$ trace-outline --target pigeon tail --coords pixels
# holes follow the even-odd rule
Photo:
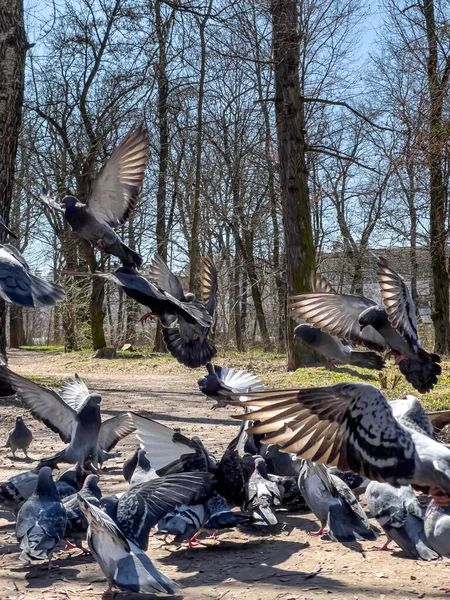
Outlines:
[[[113,255],[120,259],[124,267],[133,268],[140,268],[143,262],[143,258],[136,252],[131,249],[123,243],[119,241],[107,246],[105,249],[105,252]]]
[[[252,521],[254,525],[259,526],[272,526],[277,525],[278,521],[276,515],[271,506],[265,503],[261,503],[261,504],[253,509],[252,514]]]
[[[429,561],[438,559],[440,555],[428,546],[425,537],[423,520],[413,515],[409,514],[405,523],[402,527],[393,527],[386,525],[383,527],[387,535],[411,558],[415,560],[422,560]]]
[[[334,540],[342,543],[349,542],[354,542],[358,540],[375,540],[376,536],[371,527],[364,523],[361,519],[342,498],[336,498],[329,504],[328,519],[329,536]]]
[[[197,368],[204,365],[212,360],[217,355],[217,350],[206,338],[202,340],[192,340],[185,342],[180,335],[179,329],[175,328],[165,328],[163,331],[164,342],[167,349],[177,361],[191,368]]]
[[[407,380],[417,390],[421,393],[425,393],[431,390],[438,380],[438,376],[441,374],[440,357],[435,354],[431,354],[420,348],[417,358],[408,358],[400,361],[398,367]]]
[[[349,355],[349,364],[362,368],[381,370],[385,367],[385,362],[383,358],[374,352],[366,352],[352,351]]]
[[[205,529],[212,529],[217,530],[227,528],[232,528],[240,524],[249,522],[251,519],[251,517],[240,512],[234,512],[230,510],[224,510],[211,515],[205,525]]]

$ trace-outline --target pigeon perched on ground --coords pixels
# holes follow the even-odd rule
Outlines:
[[[229,508],[225,499],[216,491],[208,501],[205,506],[206,510],[206,519],[203,526],[204,529],[216,531],[228,528],[232,528],[238,525],[250,522],[252,520],[250,516],[238,511],[234,511]]]
[[[321,528],[316,532],[311,533],[311,535],[322,535],[326,533],[335,541],[343,542],[353,542],[359,540],[374,540],[376,537],[362,508],[349,487],[339,478],[329,473],[325,465],[317,464],[305,459],[299,477],[299,487],[306,504],[319,520]]]
[[[342,471],[335,467],[329,467],[329,472],[334,475],[340,478],[352,491],[356,497],[359,502],[359,496],[364,493],[370,481],[369,479],[361,476],[350,471]]]
[[[44,560],[48,558],[48,568],[51,569],[51,560],[55,547],[62,538],[65,531],[67,520],[66,512],[62,504],[52,476],[51,468],[45,467],[39,471],[38,479],[35,491],[32,495],[23,505],[19,511],[16,524],[16,535],[22,551],[19,559],[28,563],[31,559]]]
[[[61,499],[62,500],[68,496],[74,494],[82,488],[84,480],[84,476],[80,468],[71,468],[61,473],[61,474],[55,482],[57,488]]]
[[[421,559],[426,561],[438,559],[439,555],[427,545],[424,528],[424,519],[421,507],[411,486],[403,486],[399,488],[395,488],[388,484],[371,481],[367,488],[365,495],[368,508],[371,514],[383,528],[387,536],[387,542],[378,550],[389,550],[388,545],[392,540],[411,558],[417,560]]]
[[[441,556],[448,558],[450,557],[450,506],[440,506],[432,499],[427,508],[425,515],[425,522],[424,527],[426,540],[431,548]],[[446,591],[450,591],[448,588]]]
[[[104,496],[100,502],[102,507],[115,522],[125,536],[143,550],[147,550],[150,530],[157,524],[159,520],[178,506],[203,501],[211,495],[212,481],[212,475],[208,473],[179,473],[149,481],[131,488],[119,497],[115,496]]]
[[[67,220],[79,237],[100,250],[117,257],[125,267],[141,267],[142,257],[124,244],[114,230],[126,222],[136,205],[141,188],[147,162],[149,141],[147,128],[143,124],[130,131],[116,148],[107,162],[93,181],[90,194],[85,204],[79,202],[77,198],[70,195],[65,197],[60,201],[52,197],[44,187],[41,197],[44,202],[52,208],[64,211]]]
[[[217,366],[213,366],[209,361],[206,366],[208,372],[207,376],[199,378],[197,382],[201,392],[210,398],[217,401],[217,405],[212,408],[224,407],[226,404],[226,400],[230,400],[232,393],[255,391],[264,391],[264,386],[260,378],[246,371]]]
[[[182,505],[169,513],[158,522],[158,533],[165,533],[165,539],[170,535],[174,536],[172,543],[179,544],[186,541],[189,547],[194,547],[196,540],[196,535],[202,528],[206,519],[206,510],[204,504],[195,504],[193,505]]]
[[[250,431],[266,434],[265,442],[279,443],[284,451],[296,452],[298,456],[337,467],[344,471],[350,470],[367,478],[386,482],[395,486],[413,484],[426,491],[436,486],[450,493],[450,449],[432,438],[416,416],[420,413],[426,420],[426,414],[417,399],[410,396],[395,408],[402,405],[406,411],[405,419],[399,413],[394,417],[393,409],[380,391],[373,386],[361,383],[344,383],[327,387],[291,390],[268,391],[249,395],[252,399],[248,401],[237,400],[236,405],[261,406],[260,410],[233,417],[241,420],[258,419],[259,423],[252,427]]]
[[[89,524],[87,535],[88,544],[92,554],[107,578],[108,587],[105,593],[110,593],[113,587],[117,587],[119,590],[140,593],[159,593],[174,594],[180,587],[155,568],[148,556],[137,546],[126,538],[111,518],[104,512],[91,504],[84,497],[78,496],[80,507]]]
[[[28,265],[19,250],[10,244],[0,244],[0,297],[7,302],[14,303],[26,307],[32,307],[53,306],[64,299],[65,295],[63,288],[42,278],[32,274]],[[0,221],[0,229],[17,238],[5,225],[3,221]]]
[[[86,499],[95,506],[100,507],[100,500],[102,493],[98,485],[98,475],[92,474],[87,476],[82,488],[77,492],[70,496],[66,497],[63,501],[63,505],[66,511],[67,517],[67,523],[64,537],[67,547],[77,547],[85,553],[87,552],[82,543],[85,538],[88,527],[87,521],[80,507],[78,500],[78,494],[82,497]]]
[[[27,458],[29,458],[28,455],[27,450],[31,443],[33,437],[31,430],[24,424],[22,416],[16,416],[16,422],[15,427],[11,430],[8,436],[5,446],[11,448],[12,454],[14,458],[16,450],[22,450]]]
[[[253,472],[250,476],[246,485],[246,499],[243,508],[244,512],[251,514],[253,524],[259,526],[265,526],[276,525],[278,522],[275,512],[276,507],[281,506],[282,500],[280,492],[276,484],[268,479],[267,475],[265,462],[263,458],[259,456],[253,457],[247,454],[243,459],[251,466],[252,462],[254,466]]]
[[[195,307],[199,312],[199,317],[195,319],[188,319],[179,314],[177,327],[164,327],[163,332],[163,338],[168,351],[181,363],[191,368],[195,368],[208,364],[217,353],[216,348],[209,342],[207,338],[213,323],[213,319],[217,289],[217,272],[213,263],[209,257],[202,257],[202,263],[201,284],[202,302],[198,301],[192,293],[185,294],[180,283],[177,278],[169,269],[160,256],[155,255],[150,268],[149,276],[154,280],[158,287],[168,295],[185,304]]]
[[[403,278],[390,267],[384,259],[379,258],[377,264],[378,269],[377,273],[384,306],[377,305],[377,303],[363,296],[325,292],[300,294],[291,299],[290,310],[294,315],[305,320],[323,331],[356,344],[364,345],[370,350],[382,351],[389,350],[406,379],[421,393],[431,390],[441,372],[439,355],[427,353],[421,346],[418,337],[414,303]]]
[[[297,326],[294,331],[294,335],[306,346],[324,356],[327,360],[328,366],[335,367],[339,364],[347,364],[362,368],[381,370],[385,365],[383,358],[374,352],[363,352],[353,350],[349,345],[345,344],[338,338],[315,327],[312,324],[306,323]]]
[[[76,375],[74,379],[63,384],[59,394],[52,390],[20,376],[4,366],[0,364],[0,383],[8,383],[17,393],[26,407],[30,409],[32,415],[60,435],[62,441],[71,443],[64,450],[41,461],[38,466],[49,466],[53,468],[61,462],[76,464],[83,469],[92,465],[96,469],[107,451],[111,450],[119,440],[135,430],[126,412],[101,423],[100,408],[101,397],[97,394],[90,394],[88,389],[82,380]]]
[[[158,476],[154,468],[152,467],[144,449],[140,449],[138,452],[137,464],[130,480],[130,485],[131,487],[145,483],[159,477]]]

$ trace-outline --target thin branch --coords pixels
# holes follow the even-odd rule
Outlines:
[[[382,173],[376,169],[368,166],[351,156],[336,152],[327,148],[323,146],[317,145],[307,145],[307,151],[320,153],[336,158],[343,160],[349,161],[359,166],[375,173],[382,176]]]

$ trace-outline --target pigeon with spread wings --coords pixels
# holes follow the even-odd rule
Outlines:
[[[202,257],[201,290],[203,302],[198,301],[193,294],[184,292],[180,283],[177,278],[169,269],[160,256],[155,255],[151,266],[149,275],[156,283],[158,287],[169,297],[173,297],[182,303],[196,308],[202,314],[202,319],[191,320],[179,315],[177,327],[167,327],[163,329],[163,338],[168,351],[181,363],[191,368],[196,368],[206,364],[217,354],[217,350],[207,339],[212,326],[217,288],[217,271],[210,257]]]
[[[419,392],[424,393],[430,390],[437,382],[437,378],[441,371],[439,356],[427,352],[422,348],[418,339],[414,304],[402,277],[391,268],[383,258],[377,260],[377,273],[384,306],[377,305],[377,303],[361,295],[339,294],[328,292],[317,292],[301,294],[292,298],[290,304],[290,311],[296,316],[305,320],[324,332],[376,351],[387,351],[394,357],[403,375]]]
[[[298,456],[339,468],[344,471],[350,470],[370,479],[387,482],[394,486],[413,484],[427,490],[437,486],[450,493],[450,449],[432,438],[429,429],[424,429],[417,415],[425,412],[416,398],[409,395],[402,411],[394,405],[395,412],[378,388],[368,384],[356,383],[343,383],[332,386],[316,388],[270,391],[246,395],[252,398],[246,401],[236,401],[235,405],[259,407],[256,411],[234,417],[239,419],[259,421],[249,430],[254,433],[265,433],[265,443],[279,443],[284,452],[295,452]]]
[[[142,257],[124,244],[114,230],[125,222],[135,208],[142,185],[148,156],[149,137],[146,126],[142,124],[129,132],[116,148],[107,162],[94,179],[90,194],[85,204],[79,202],[76,197],[69,195],[63,198],[60,202],[51,196],[44,187],[41,198],[51,208],[64,210],[65,217],[78,236],[100,250],[118,257],[125,267],[138,267],[142,266]]]
[[[82,380],[76,374],[75,379],[64,383],[59,393],[38,384],[19,375],[2,365],[0,369],[0,383],[9,383],[35,418],[41,421],[60,436],[63,441],[69,444],[65,449],[49,458],[42,460],[39,466],[49,466],[53,468],[61,462],[75,463],[83,469],[91,464],[96,468],[101,459],[106,457],[106,453],[113,448],[118,441],[133,431],[134,427],[126,413],[101,422],[100,406],[101,398],[98,394],[91,394]]]
[[[260,378],[246,371],[213,365],[209,361],[206,365],[208,373],[207,375],[198,379],[197,383],[201,392],[210,398],[217,401],[217,405],[212,408],[225,407],[227,400],[231,400],[231,395],[239,392],[260,391],[264,391],[264,386]]]

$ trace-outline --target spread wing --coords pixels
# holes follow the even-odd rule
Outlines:
[[[357,295],[323,293],[305,293],[291,298],[289,307],[290,313],[304,320],[318,328],[337,337],[345,339],[364,346],[371,350],[382,351],[386,350],[386,344],[383,338],[375,329],[370,326],[360,329],[359,316],[365,309],[377,305],[373,300]]]
[[[70,379],[62,383],[59,392],[59,394],[66,404],[73,408],[76,412],[80,409],[90,392],[86,385],[76,373],[75,375],[75,379]]]
[[[70,442],[72,436],[78,422],[77,413],[72,407],[65,403],[61,397],[54,391],[18,375],[4,366],[0,366],[0,383],[8,383],[16,392],[20,397],[24,405],[30,410],[33,417],[42,422],[48,427],[60,435],[61,439],[66,443]]]
[[[320,274],[315,271],[311,276],[310,280],[311,286],[311,291],[318,293],[322,292],[327,293],[331,293],[335,294],[336,292],[329,282]]]
[[[42,186],[41,195],[41,199],[45,204],[51,208],[59,211],[65,213],[65,208],[56,197],[51,194],[48,189]]]
[[[426,412],[416,396],[408,394],[405,398],[389,402],[395,418],[399,422],[404,426],[419,432],[429,437],[434,438],[434,430]]]
[[[217,271],[212,259],[208,256],[204,256],[202,259],[202,270],[200,279],[202,300],[209,314],[212,316],[214,315],[216,296],[218,287]]]
[[[378,267],[377,274],[382,296],[385,305],[389,320],[394,328],[400,333],[413,348],[420,346],[417,330],[417,322],[414,303],[403,278],[390,267],[385,259],[379,258],[377,264]]]
[[[124,223],[135,208],[143,181],[148,155],[149,138],[147,127],[143,124],[128,133],[114,151],[93,182],[92,189],[87,204],[88,211],[99,220],[106,223],[112,227],[116,227]]]
[[[141,446],[147,453],[152,466],[156,471],[179,459],[183,455],[196,453],[196,449],[191,447],[191,441],[186,437],[170,428],[144,416],[133,413],[128,413],[132,420],[136,429],[136,436]]]
[[[350,470],[363,476],[380,481],[413,474],[415,466],[415,447],[410,433],[396,421],[388,402],[378,389],[367,384],[347,383],[326,387],[297,390],[285,390],[246,394],[253,399],[238,404],[262,407],[252,412],[234,417],[243,420],[261,421],[249,432],[271,434],[265,437],[265,443],[279,443],[284,451],[297,453],[299,457],[337,467],[344,471]]]
[[[133,421],[128,413],[123,413],[106,420],[102,422],[99,433],[98,442],[101,448],[107,452],[114,448],[119,441],[136,430]]]
[[[181,285],[178,279],[170,270],[162,258],[157,254],[155,254],[150,265],[149,277],[155,281],[160,288],[168,293],[179,301],[185,301],[186,299]]]

